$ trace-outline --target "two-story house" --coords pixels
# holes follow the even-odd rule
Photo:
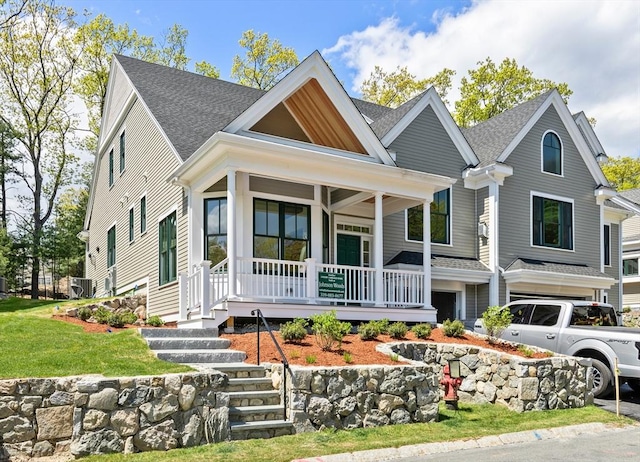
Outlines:
[[[622,267],[623,299],[620,307],[629,307],[633,309],[640,309],[640,273],[639,269],[640,257],[640,188],[620,192],[620,196],[632,204],[630,207],[636,214],[623,222],[622,230],[623,228],[622,247]]]
[[[433,88],[393,110],[349,97],[317,51],[267,92],[121,56],[113,60],[83,238],[87,241],[87,277],[95,281],[97,295],[138,290],[148,293],[148,311],[185,326],[217,326],[234,317],[247,317],[255,307],[271,318],[305,317],[323,310],[336,309],[341,319],[362,320],[386,318],[411,322],[433,322],[456,318],[473,321],[486,307],[524,297],[551,296],[620,301],[621,221],[628,215],[607,199],[615,198],[595,158],[604,151],[583,113],[573,117],[557,92],[551,91],[474,127],[460,130]]]

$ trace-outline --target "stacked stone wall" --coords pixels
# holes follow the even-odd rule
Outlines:
[[[440,369],[446,365],[450,359],[459,359],[461,363],[461,374],[464,378],[458,393],[461,401],[483,404],[487,403],[504,405],[517,412],[553,409],[578,408],[593,403],[593,381],[590,372],[591,359],[557,355],[540,359],[529,359],[502,353],[493,350],[464,345],[400,342],[382,345],[383,348],[409,360],[435,365]]]

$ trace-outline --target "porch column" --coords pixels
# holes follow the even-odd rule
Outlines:
[[[234,298],[236,293],[237,263],[236,244],[237,237],[236,224],[236,170],[228,170],[227,175],[227,246],[228,268],[228,298]]]
[[[489,185],[488,207],[489,217],[488,231],[489,237],[488,243],[489,251],[489,266],[492,273],[489,284],[489,306],[493,306],[500,305],[499,296],[499,279],[500,275],[499,268],[499,258],[498,251],[499,247],[498,222],[499,184],[495,181],[491,181]]]
[[[199,265],[205,257],[203,245],[204,241],[204,201],[203,194],[192,189],[189,189],[189,203],[190,207],[189,222],[189,230],[190,234],[189,245],[189,251],[187,273],[191,274],[195,265]]]
[[[374,250],[373,254],[374,258],[375,280],[374,286],[375,290],[374,298],[375,298],[375,306],[384,306],[384,290],[383,259],[383,192],[376,192],[375,195],[374,232]]]
[[[314,202],[311,206],[311,234],[310,238],[311,248],[306,257],[312,257],[318,262],[323,263],[323,222],[321,194],[321,185],[314,185]]]
[[[432,201],[432,198],[423,201],[423,274],[424,272],[423,281],[423,288],[424,308],[432,309],[431,296],[431,247],[430,212],[430,205]]]

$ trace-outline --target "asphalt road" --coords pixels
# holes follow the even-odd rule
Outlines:
[[[620,414],[631,418],[640,422],[640,393],[635,393],[630,387],[626,385],[621,386],[620,395]],[[615,397],[608,399],[595,399],[594,401],[596,405],[610,412],[616,413],[616,402]]]

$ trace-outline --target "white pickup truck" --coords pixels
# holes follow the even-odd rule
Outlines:
[[[610,394],[613,388],[614,378],[613,373],[615,360],[617,356],[621,383],[626,381],[636,392],[640,392],[640,329],[620,327],[614,306],[607,304],[588,301],[556,300],[521,300],[507,304],[513,316],[510,326],[502,332],[501,339],[538,347],[566,355],[591,358],[593,367],[594,395],[599,398]],[[481,319],[477,319],[474,325],[474,332],[487,334]]]

